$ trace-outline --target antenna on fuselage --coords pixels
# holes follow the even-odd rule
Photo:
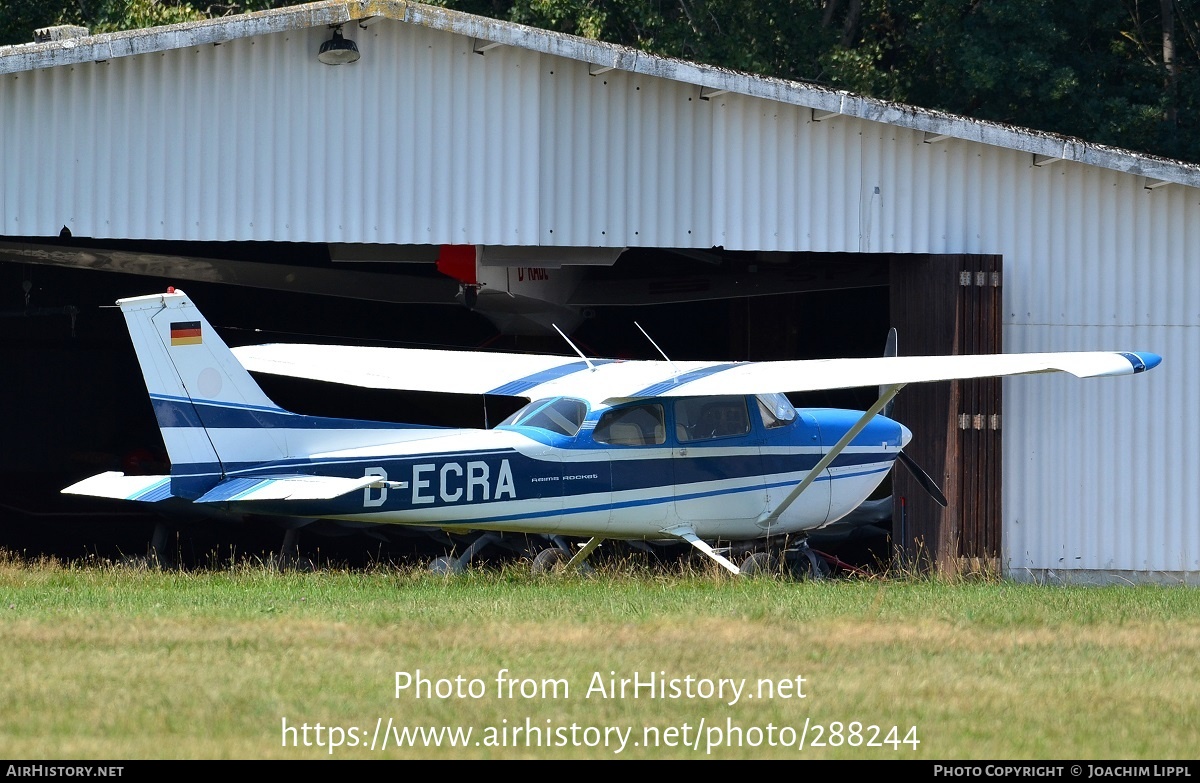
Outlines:
[[[650,336],[646,331],[638,322],[634,321],[634,324],[642,333],[658,352],[671,366],[675,374],[678,375],[679,371],[677,367],[669,358],[656,342]]]
[[[595,371],[596,368],[593,364],[580,350],[557,325],[552,323],[551,325],[576,353],[578,355],[586,362],[591,371]]]

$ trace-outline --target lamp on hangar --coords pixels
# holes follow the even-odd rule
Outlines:
[[[341,25],[335,28],[331,39],[322,43],[319,51],[318,58],[322,63],[329,65],[337,65],[353,63],[359,60],[361,55],[354,41],[343,38]]]

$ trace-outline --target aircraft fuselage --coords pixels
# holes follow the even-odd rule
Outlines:
[[[662,538],[664,530],[685,523],[701,537],[736,539],[817,528],[840,518],[858,506],[881,482],[910,434],[900,424],[877,416],[825,472],[776,519],[766,520],[782,500],[862,414],[857,411],[800,408],[792,420],[767,426],[753,395],[706,398],[661,398],[594,410],[572,400],[582,421],[568,423],[563,433],[533,415],[489,430],[403,429],[403,440],[318,454],[302,459],[255,464],[251,469],[225,465],[224,486],[205,495],[204,503],[219,503],[236,512],[329,518],[362,523],[434,526],[449,529],[503,530],[619,538]],[[277,476],[282,472],[352,478],[377,476],[374,485],[328,500],[241,500],[253,490],[255,476]],[[180,484],[215,485],[220,476],[179,465],[173,473]],[[273,429],[274,438],[302,441],[303,430]],[[564,401],[538,401],[548,410]]]

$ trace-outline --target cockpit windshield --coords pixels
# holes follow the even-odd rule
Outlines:
[[[780,393],[758,394],[756,397],[764,425],[767,429],[785,426],[794,420],[797,415],[795,408],[784,394]]]
[[[581,400],[563,397],[536,400],[523,407],[501,422],[499,426],[515,426],[534,427],[570,437],[578,432],[587,413],[587,405]]]

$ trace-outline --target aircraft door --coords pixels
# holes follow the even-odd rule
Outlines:
[[[722,522],[721,535],[755,535],[758,531],[753,525],[766,509],[766,496],[760,449],[761,439],[752,427],[746,396],[726,396],[678,399],[672,402],[676,445],[672,462],[675,484],[675,510],[682,522],[708,523]]]
[[[668,519],[668,508],[672,500],[671,451],[666,439],[666,412],[662,403],[653,402],[626,405],[608,410],[599,419],[593,432],[593,440],[604,447],[611,476],[611,496],[608,531],[613,535],[638,536],[658,534]]]

